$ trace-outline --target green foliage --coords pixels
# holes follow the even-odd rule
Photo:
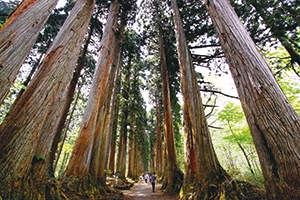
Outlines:
[[[271,68],[274,73],[277,80],[280,86],[290,102],[298,114],[299,116],[300,112],[300,105],[299,100],[300,96],[299,77],[296,73],[295,75],[295,70],[300,71],[300,66],[296,67],[291,64],[287,51],[281,46],[278,48],[270,48],[266,51],[264,51],[264,56],[268,59],[266,59]]]
[[[255,175],[254,175],[248,171],[244,172],[240,174],[236,178],[237,180],[244,181],[251,183],[254,185],[261,187],[259,188],[264,188],[264,178],[261,172],[262,171],[257,171]]]
[[[258,158],[250,132],[249,128],[246,122],[241,106],[237,103],[229,102],[218,114],[219,125],[223,127],[222,131],[217,131],[220,133],[219,137],[222,137],[222,140],[214,140],[217,147],[216,151],[220,160],[224,167],[233,178],[245,181],[245,180],[260,186],[263,184],[261,170],[258,164]]]
[[[112,171],[108,169],[104,169],[104,173],[108,175],[112,174]]]
[[[232,102],[229,102],[221,112],[219,112],[218,117],[220,120],[226,122],[231,123],[235,123],[239,122],[243,119],[244,115],[241,109],[241,107]]]
[[[11,0],[7,2],[3,1],[0,1],[0,29],[6,21],[10,14],[17,6],[20,2],[20,0]]]
[[[284,48],[283,46],[280,46],[276,48],[269,47],[271,48],[267,48],[264,50],[262,52],[272,70],[274,74],[277,79],[281,79],[281,76],[287,71],[297,71],[295,72],[299,74],[300,70],[300,66],[295,66],[291,61],[290,57],[288,53]]]
[[[11,106],[17,97],[18,93],[21,89],[25,87],[21,81],[17,79],[14,83],[10,90],[10,91],[8,95],[4,101],[0,108],[0,122],[1,124],[3,120],[7,113],[8,113]]]
[[[245,117],[240,105],[238,105],[232,102],[229,102],[225,107],[225,108],[218,113],[218,119],[222,122],[225,127],[224,132],[228,134],[228,135],[224,137],[224,139],[232,143],[242,143],[253,144],[253,142],[252,137],[251,137],[249,128],[246,122]]]
[[[34,155],[33,159],[32,160],[32,164],[37,163],[43,161],[47,160],[46,159],[46,157],[39,155]]]
[[[231,143],[236,144],[241,143],[239,144],[243,143],[248,144],[253,144],[253,140],[251,136],[249,128],[246,126],[240,129],[238,128],[235,130],[239,133],[238,134],[234,134],[227,136],[226,136],[222,138],[230,142]]]
[[[300,91],[299,78],[294,76],[292,75],[294,74],[288,73],[286,73],[286,74],[282,76],[285,77],[279,80],[279,84],[290,102],[293,107],[298,114],[299,116],[300,114],[300,100],[299,102],[300,96]],[[289,76],[288,74],[289,74],[291,75]]]

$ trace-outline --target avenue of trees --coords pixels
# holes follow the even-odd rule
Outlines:
[[[119,191],[107,182],[117,176],[118,184],[130,184],[128,180],[138,180],[141,174],[155,172],[165,193],[174,194],[183,199],[300,199],[300,105],[299,101],[300,51],[300,6],[298,0],[246,0],[242,1],[214,0],[195,1],[169,0],[138,1],[134,0],[66,0],[62,6],[57,7],[58,0],[0,1],[0,199],[32,199],[117,198]]]

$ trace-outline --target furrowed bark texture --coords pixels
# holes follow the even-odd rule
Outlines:
[[[182,179],[178,178],[183,176],[178,175],[180,172],[177,162],[177,158],[175,146],[173,120],[172,115],[170,95],[168,75],[167,72],[167,63],[166,58],[163,38],[162,29],[159,23],[159,19],[158,17],[159,31],[160,64],[161,68],[162,90],[163,103],[164,113],[164,124],[165,140],[167,160],[167,172],[165,172],[167,179],[167,187],[166,191],[170,191],[169,193],[177,192],[175,188],[180,188],[182,184]],[[176,182],[173,180],[176,179]],[[170,190],[174,190],[172,192]]]
[[[41,163],[38,167],[36,166],[34,174],[37,178],[46,174],[46,169],[53,173],[53,169],[51,165],[54,158],[53,158],[56,148],[52,149],[54,140],[55,138],[59,140],[61,131],[67,115],[71,101],[69,94],[72,98],[75,89],[76,83],[70,84],[73,77],[77,61],[77,60],[73,58],[78,58],[83,40],[88,27],[93,10],[95,2],[94,0],[78,0],[74,6],[69,16],[60,30],[52,46],[54,48],[59,46],[64,48],[62,54],[68,55],[62,60],[57,59],[51,66],[42,66],[45,67],[54,67],[62,69],[64,74],[60,80],[59,85],[56,90],[56,95],[48,115],[47,119],[43,125],[42,132],[39,142],[36,149],[35,154],[46,158],[46,162]],[[69,91],[71,86],[73,91]]]
[[[106,153],[105,162],[106,169],[110,169],[109,165],[110,159],[110,157],[113,157],[113,161],[115,156],[110,153],[115,150],[116,138],[116,130],[113,129],[116,128],[114,123],[117,113],[116,114],[117,109],[116,107],[118,104],[117,96],[119,91],[117,84],[119,78],[120,66],[120,61],[119,63],[120,57],[120,49],[116,49],[115,54],[115,62],[112,64],[116,66],[115,79],[111,88],[112,92],[111,101],[111,105],[109,113],[109,115],[108,136],[105,145],[105,151]],[[114,164],[111,165],[114,166]],[[114,169],[114,167],[111,168]]]
[[[112,120],[113,120],[111,127],[112,131],[110,146],[110,151],[109,164],[109,168],[114,174],[115,170],[115,160],[116,148],[117,132],[118,116],[119,108],[120,100],[118,96],[118,95],[120,92],[120,87],[118,84],[115,88],[114,94],[115,98],[113,106],[114,106],[112,114],[113,118]],[[119,76],[118,79],[120,79]]]
[[[0,105],[1,105],[9,92],[10,88],[14,82],[18,73],[20,68],[34,43],[39,33],[43,27],[51,13],[58,1],[59,0],[26,0],[22,2],[12,14],[0,31],[0,99]]]
[[[122,106],[121,110],[122,114],[121,119],[120,136],[119,143],[119,148],[117,158],[117,171],[120,172],[120,178],[125,179],[126,169],[126,156],[128,139],[128,135],[129,129],[128,131],[129,117],[129,107],[128,103],[126,103]],[[127,102],[129,101],[130,91],[130,87],[131,71],[126,69],[127,75],[126,73],[124,88],[122,92],[123,93],[124,101]],[[128,60],[126,68],[130,69],[131,67],[131,61],[132,59],[130,55]]]
[[[155,167],[157,174],[158,177],[162,176],[163,172],[163,168],[164,164],[163,159],[163,140],[161,122],[161,104],[158,95],[156,95],[156,100],[155,98],[156,104],[156,134],[155,151],[156,149],[155,158]]]
[[[110,7],[110,9],[100,46],[98,59],[95,73],[94,74],[92,85],[86,109],[84,115],[79,136],[76,143],[68,166],[64,176],[87,177],[90,169],[92,150],[95,135],[95,131],[97,131],[99,121],[98,114],[101,108],[98,106],[103,105],[105,98],[104,93],[109,81],[111,71],[113,54],[114,50],[111,48],[115,47],[114,42],[116,42],[116,39],[114,30],[117,30],[117,22],[119,9],[120,5],[117,1],[113,1]]]
[[[187,44],[182,22],[176,1],[172,0],[172,9],[174,17],[175,30],[176,36],[181,78],[181,87],[184,105],[184,114],[189,116],[184,116],[184,119],[189,121],[184,122],[184,128],[186,136],[185,139],[192,139],[192,141],[186,141],[186,144],[189,145],[189,149],[194,151],[190,152],[191,153],[195,152],[196,176],[196,180],[200,186],[201,194],[208,195],[210,188],[210,184],[220,185],[228,176],[220,164],[216,156],[212,143],[206,120],[199,88],[196,77],[189,49]],[[192,160],[186,169],[192,167]],[[192,168],[188,170],[192,172]]]
[[[116,64],[115,61],[118,63],[118,59],[120,56],[120,44],[122,41],[123,32],[125,27],[124,23],[120,29],[119,28],[120,33],[119,37],[111,45],[115,46],[112,49],[113,58],[117,58],[117,60],[113,60],[110,65],[111,69],[109,76],[108,84],[104,89],[103,94],[100,94],[104,96],[104,101],[100,104],[101,110],[98,114],[98,127],[95,135],[92,153],[92,158],[90,174],[93,176],[97,177],[97,183],[105,186],[106,177],[104,173],[105,166],[106,162],[106,154],[108,154],[108,149],[106,143],[108,140],[107,138],[109,133],[108,133],[110,113],[112,101],[112,96],[114,87],[116,82],[119,69],[120,65]]]
[[[118,37],[118,42],[115,43],[113,63],[112,63],[115,73],[113,79],[110,83],[112,95],[111,96],[111,107],[109,112],[110,116],[108,128],[108,135],[107,140],[105,146],[106,156],[105,160],[107,168],[105,169],[111,169],[109,168],[111,167],[107,166],[109,159],[109,163],[113,159],[113,161],[111,164],[114,172],[114,163],[115,153],[112,153],[113,150],[115,152],[116,139],[117,129],[117,121],[115,121],[117,118],[119,100],[117,96],[119,94],[120,90],[119,84],[120,78],[121,55],[121,44],[123,40],[124,31],[126,26],[126,20],[122,18],[119,30],[120,35]],[[109,156],[113,158],[111,159],[109,157]]]
[[[265,180],[265,184],[268,199],[300,199],[300,136],[299,132],[300,128],[300,121],[299,117],[293,109],[277,83],[266,62],[259,52],[246,30],[227,0],[210,0],[206,2],[207,8],[220,39],[222,47],[224,51],[233,77],[235,82],[246,118],[248,122],[255,145],[257,150]]]
[[[79,0],[61,29],[48,52],[37,73],[23,94],[13,106],[9,113],[0,127],[1,148],[1,174],[7,174],[5,180],[8,185],[13,183],[13,181],[18,182],[27,175],[32,162],[38,164],[32,159],[41,158],[46,159],[34,174],[39,179],[46,177],[46,169],[50,161],[51,148],[54,137],[62,115],[60,112],[64,109],[66,96],[76,63],[76,59],[71,59],[78,56],[81,44],[93,9],[94,1],[88,0]]]
[[[191,120],[189,118],[188,111],[185,105],[183,105],[183,109],[184,125],[184,131],[185,151],[185,162],[184,166],[185,174],[183,186],[182,190],[185,196],[189,190],[190,186],[196,183],[196,174],[197,170],[196,159],[196,150],[194,141],[191,129],[190,130],[191,125],[189,124]]]

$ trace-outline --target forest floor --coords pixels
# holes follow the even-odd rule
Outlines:
[[[121,190],[119,191],[123,193],[123,198],[120,199],[125,200],[150,200],[148,199],[155,200],[177,200],[176,196],[173,196],[165,194],[163,192],[161,189],[162,185],[160,183],[156,183],[155,188],[155,192],[153,193],[152,191],[152,187],[151,183],[147,182],[146,184],[144,180],[139,180],[138,182],[134,184],[134,186],[129,189],[131,190]]]

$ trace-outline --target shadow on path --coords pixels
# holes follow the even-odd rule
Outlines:
[[[175,200],[179,199],[174,196],[169,195],[165,194],[161,191],[161,187],[162,185],[158,183],[156,183],[155,189],[155,193],[152,192],[152,187],[151,183],[145,183],[144,180],[140,180],[136,183],[135,183],[133,187],[129,190],[121,190],[122,193],[123,191],[124,197],[121,199],[124,200],[168,200]]]

